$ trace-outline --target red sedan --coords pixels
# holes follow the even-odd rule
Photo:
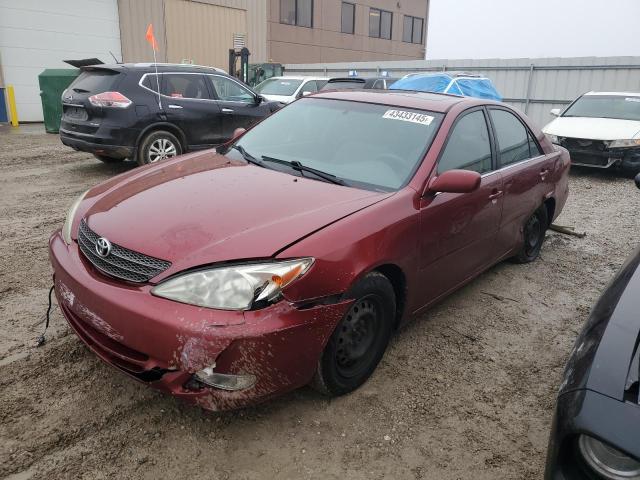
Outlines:
[[[138,380],[209,409],[230,409],[257,402],[310,383],[332,397],[350,392],[366,381],[378,364],[395,329],[498,262],[510,258],[527,263],[537,258],[548,226],[561,211],[568,196],[569,157],[565,149],[555,147],[522,114],[501,103],[421,92],[324,92],[296,101],[222,147],[135,169],[89,190],[71,206],[64,227],[49,239],[57,300],[72,329],[101,359]]]

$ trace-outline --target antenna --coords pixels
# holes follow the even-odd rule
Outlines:
[[[115,56],[112,51],[109,51],[110,54],[117,64],[121,64],[123,62],[118,61],[116,57]]]

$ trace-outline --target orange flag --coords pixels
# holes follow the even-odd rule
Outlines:
[[[148,26],[146,33],[146,39],[151,45],[154,51],[158,51],[158,45],[153,32],[153,25],[150,23]]]

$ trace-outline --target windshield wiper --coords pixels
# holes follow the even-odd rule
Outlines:
[[[332,174],[303,165],[300,161],[289,161],[278,159],[273,157],[265,156],[261,156],[262,160],[280,164],[286,165],[293,169],[302,173],[305,172],[310,173],[328,182],[343,186],[347,185],[345,181]]]
[[[257,159],[250,154],[240,145],[234,145],[232,148],[238,151],[247,162],[257,165],[264,168],[267,168],[265,164],[260,160]]]

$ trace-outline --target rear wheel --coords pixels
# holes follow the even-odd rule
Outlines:
[[[177,137],[169,131],[159,130],[150,133],[144,137],[140,144],[137,159],[139,164],[143,165],[160,161],[182,154],[182,147]]]
[[[527,220],[523,229],[523,245],[519,253],[512,259],[517,263],[529,263],[534,261],[539,255],[546,233],[548,226],[548,215],[546,207],[542,204]]]
[[[365,382],[373,372],[384,354],[390,338],[395,317],[395,295],[392,285],[385,276],[376,271],[368,274],[349,291],[347,296],[355,300],[334,331],[321,356],[312,385],[315,389],[328,396],[339,396],[353,391]]]
[[[116,158],[98,154],[93,154],[95,158],[105,163],[116,163],[121,162],[125,160],[124,158]]]

